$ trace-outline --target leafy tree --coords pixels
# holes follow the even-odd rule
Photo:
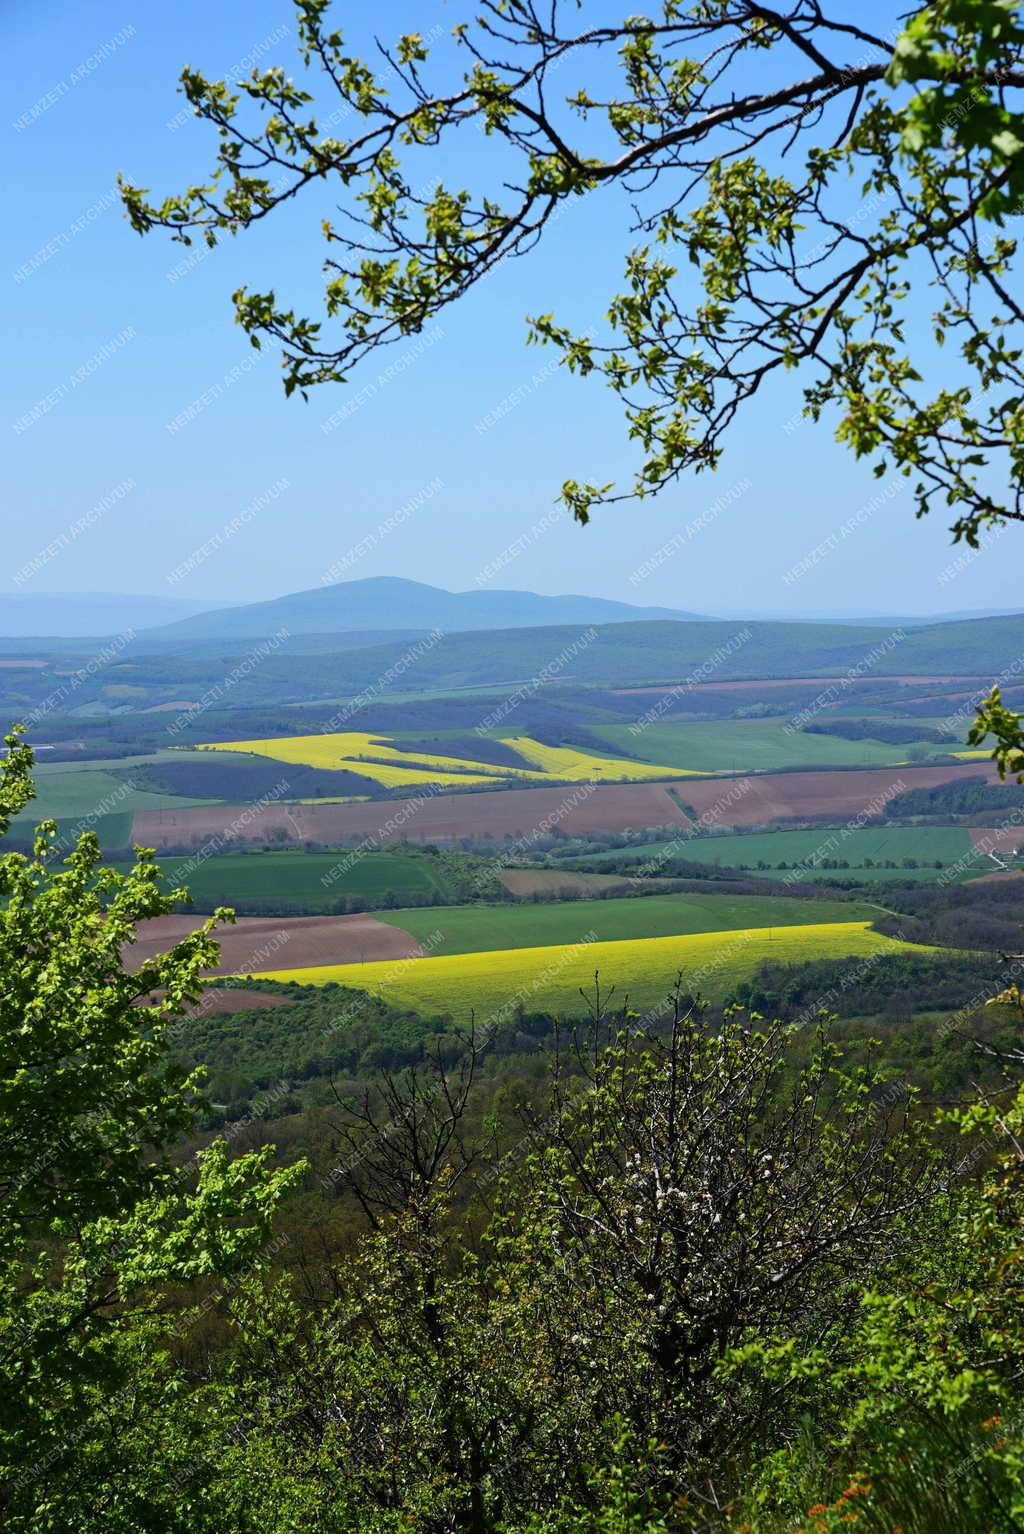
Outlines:
[[[10,1530],[206,1528],[200,1501],[177,1496],[172,1470],[176,1453],[190,1459],[192,1422],[180,1380],[168,1363],[171,1322],[162,1297],[169,1286],[228,1282],[259,1264],[276,1206],[299,1170],[270,1170],[267,1151],[229,1160],[225,1141],[216,1141],[183,1168],[167,1152],[194,1122],[199,1074],[183,1080],[165,1052],[164,1030],[200,992],[200,973],[217,958],[211,919],[193,934],[129,974],[122,955],[139,921],[171,911],[182,891],[162,895],[152,854],[142,851],[127,873],[103,866],[97,839],[90,832],[60,861],[54,821],[39,826],[33,854],[0,856],[0,1521]],[[14,733],[0,762],[0,835],[31,798],[31,752]],[[156,1424],[169,1411],[166,1434]]]
[[[1022,1318],[1021,1166],[1024,1092],[1016,1090],[1008,1103],[1002,1092],[948,1114],[949,1127],[973,1142],[973,1156],[986,1162],[982,1178],[964,1187],[952,1211],[948,1236],[899,1275],[896,1286],[866,1286],[854,1323],[798,1356],[791,1348],[754,1338],[731,1354],[724,1374],[739,1379],[747,1372],[813,1391],[816,1417],[809,1430],[762,1461],[741,1499],[758,1530],[791,1529],[796,1515],[808,1534],[830,1534],[854,1524],[868,1534],[956,1534],[965,1528],[1015,1534],[1024,1518],[1024,1414],[1019,1385],[1024,1349]]]
[[[713,1485],[723,1509],[740,1459],[792,1429],[804,1393],[774,1381],[720,1381],[721,1361],[753,1332],[801,1353],[856,1319],[864,1282],[890,1275],[942,1230],[950,1171],[901,1104],[872,1105],[870,1072],[845,1072],[824,1040],[804,1070],[786,1071],[789,1033],[739,1015],[712,1036],[699,1015],[679,1013],[667,1040],[599,1023],[551,1061],[547,1098],[521,1113],[521,1136],[496,1167],[480,1159],[480,1137],[466,1134],[466,1101],[478,1055],[471,1041],[463,1058],[387,1082],[376,1102],[354,1110],[330,1184],[354,1194],[368,1219],[365,1239],[335,1275],[336,1300],[314,1319],[284,1293],[275,1314],[244,1297],[237,1310],[242,1418],[268,1427],[265,1448],[300,1486],[317,1486],[331,1529],[534,1530],[627,1531],[664,1528],[700,1527],[698,1487]],[[263,1429],[256,1428],[252,1453],[262,1458]]]
[[[625,404],[628,429],[644,454],[631,494],[648,495],[687,470],[714,468],[733,420],[781,368],[803,370],[810,416],[834,415],[838,437],[877,468],[912,476],[919,513],[940,499],[955,507],[954,535],[973,544],[985,523],[1024,516],[1020,487],[1024,439],[1019,352],[1023,312],[1009,288],[1015,242],[1003,229],[1024,195],[1024,120],[1013,104],[1024,79],[1024,34],[1015,0],[932,0],[907,22],[899,5],[873,6],[861,24],[821,0],[664,0],[653,15],[579,26],[576,7],[523,0],[485,0],[476,19],[453,29],[466,66],[451,79],[450,51],[409,33],[374,64],[348,53],[325,0],[295,0],[303,83],[272,67],[233,85],[185,68],[181,86],[195,113],[218,131],[214,176],[158,203],[125,181],[124,204],[138,232],[162,225],[183,242],[246,230],[312,188],[343,206],[344,223],[325,222],[325,320],[301,317],[272,291],[235,293],[236,315],[254,343],[281,343],[286,392],[339,378],[368,353],[415,333],[505,260],[529,252],[566,204],[617,186],[636,207],[636,242],[625,254],[625,290],[610,297],[605,333],[575,335],[548,313],[533,316],[530,338],[553,345],[573,372],[598,372]],[[424,148],[441,169],[466,125],[481,128],[489,143],[477,189],[440,183],[422,193]],[[954,345],[938,388],[930,388],[910,347],[910,289],[931,285],[934,339]],[[609,489],[568,480],[562,495],[581,521]],[[327,131],[339,119],[353,124],[343,138]],[[1007,500],[989,486],[1009,484]]]
[[[968,735],[969,745],[983,745],[991,738],[994,742],[991,754],[997,766],[1001,780],[1012,775],[1018,784],[1024,782],[1024,717],[1003,705],[1000,687],[995,686],[979,707],[975,721]]]
[[[657,1471],[667,1492],[723,1477],[740,1447],[792,1420],[782,1395],[721,1389],[720,1360],[749,1333],[782,1338],[800,1355],[813,1335],[844,1328],[867,1275],[901,1266],[928,1229],[944,1201],[951,1168],[935,1155],[907,1103],[873,1104],[874,1068],[846,1069],[828,1038],[819,1034],[802,1069],[790,1070],[793,1031],[737,1011],[710,1037],[700,1008],[681,1012],[678,1003],[668,1038],[618,1036],[608,1047],[577,1059],[585,1091],[575,1073],[555,1072],[544,1115],[526,1114],[538,1154],[529,1159],[507,1219],[531,1243],[554,1288],[545,1318],[550,1333],[560,1311],[573,1319],[560,1338],[559,1367],[598,1382],[603,1409],[619,1414],[637,1443],[654,1439],[662,1446]]]

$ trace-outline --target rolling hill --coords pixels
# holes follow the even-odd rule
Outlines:
[[[538,709],[551,692],[580,686],[651,687],[631,700],[616,696],[609,724],[626,716],[651,722],[663,717],[658,684],[694,689],[693,699],[728,680],[803,679],[792,701],[796,727],[846,698],[848,684],[908,678],[912,683],[950,680],[941,697],[924,696],[922,709],[944,716],[950,699],[965,699],[966,715],[991,680],[1013,681],[1024,644],[1024,616],[1012,616],[895,630],[808,623],[731,623],[702,619],[518,627],[501,630],[393,635],[386,641],[351,649],[352,636],[313,635],[245,641],[231,638],[107,646],[86,662],[84,649],[72,660],[71,645],[17,643],[23,658],[4,658],[0,678],[0,706],[12,720],[43,708],[47,717],[173,708],[186,711],[212,700],[230,711],[317,703],[324,709],[312,729],[344,728],[370,703],[379,706],[388,696],[487,690],[501,695],[492,709],[476,708],[471,724],[530,734],[523,708]],[[218,733],[221,741],[285,734],[275,717],[270,729],[253,729],[253,719]],[[211,737],[198,721],[178,742]],[[310,733],[295,716],[294,734]],[[338,700],[355,700],[340,710]]]
[[[313,588],[268,601],[203,613],[155,629],[149,637],[186,638],[261,638],[285,628],[289,634],[317,634],[364,629],[439,629],[445,632],[532,627],[555,624],[595,624],[663,619],[688,620],[695,614],[663,608],[643,608],[620,602],[579,595],[546,596],[524,591],[502,590],[448,591],[418,582],[392,577],[376,577]]]
[[[557,673],[560,680],[633,683],[662,680],[686,684],[731,678],[800,677],[880,678],[904,675],[994,677],[1012,665],[1024,646],[1024,615],[931,625],[904,631],[821,623],[729,623],[718,620],[621,622],[601,624],[592,638],[582,635],[578,627],[533,627],[528,630],[447,635],[420,652],[404,678],[406,687],[505,685],[535,676],[560,656],[566,656]],[[359,685],[384,674],[399,661],[402,646],[388,645],[359,652],[349,663],[362,673]]]
[[[395,641],[334,656],[323,650],[315,660],[299,656],[300,640],[276,653],[261,666],[261,678],[301,666],[309,677],[319,671],[324,685],[339,692],[372,688],[374,692],[518,685],[539,676],[565,683],[701,683],[729,679],[782,677],[871,679],[907,675],[994,678],[1011,666],[1024,647],[1024,616],[932,625],[907,631],[809,623],[737,623],[696,619],[530,626],[429,636],[417,642]]]

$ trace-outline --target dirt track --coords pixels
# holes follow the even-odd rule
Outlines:
[[[410,935],[367,914],[294,918],[240,917],[234,925],[219,928],[216,935],[221,947],[220,963],[210,974],[246,974],[269,970],[422,956],[423,949]],[[196,928],[203,918],[186,914],[158,917],[140,925],[140,939],[126,951],[127,968],[136,970],[144,960],[164,950]]]

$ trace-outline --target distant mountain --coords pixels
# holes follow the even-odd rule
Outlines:
[[[13,638],[46,637],[52,638],[113,636],[191,618],[212,608],[222,609],[225,603],[215,600],[206,601],[169,596],[111,593],[2,593],[0,597],[0,635]]]
[[[108,638],[133,632],[132,650],[222,643],[229,647],[277,635],[285,649],[344,650],[410,638],[435,630],[450,633],[669,621],[690,623],[747,621],[820,629],[822,625],[851,629],[912,628],[1022,616],[1005,610],[896,617],[853,612],[790,614],[736,611],[708,615],[579,595],[548,596],[517,590],[479,590],[452,592],[420,582],[393,577],[375,577],[311,589],[256,603],[231,603],[160,595],[60,593],[0,594],[0,654],[21,648],[21,640],[46,640],[45,649],[61,648],[54,641]]]
[[[163,627],[148,636],[172,639],[265,637],[285,628],[291,634],[320,634],[359,630],[422,629],[449,632],[535,627],[549,625],[695,619],[694,613],[664,608],[643,608],[622,602],[578,595],[550,596],[512,590],[450,592],[433,586],[396,577],[376,577],[315,588],[268,601],[211,611]]]

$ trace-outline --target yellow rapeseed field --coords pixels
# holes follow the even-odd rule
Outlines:
[[[762,961],[799,962],[824,957],[867,956],[915,947],[875,932],[865,920],[693,934],[666,937],[570,944],[265,972],[267,978],[319,985],[333,982],[377,993],[396,1004],[409,1005],[426,1014],[448,1014],[463,1022],[474,1012],[479,1023],[511,1016],[520,1004],[526,1011],[547,1009],[578,1014],[582,1009],[581,989],[591,992],[596,971],[604,988],[613,987],[619,1002],[627,995],[633,1007],[647,1010],[663,1001],[681,972],[686,986],[716,1000],[738,981],[753,974]]]
[[[511,738],[504,742],[518,752],[532,767],[517,768],[423,752],[406,753],[389,743],[389,737],[351,731],[327,734],[206,743],[197,749],[245,752],[299,765],[344,770],[366,777],[386,788],[435,784],[447,787],[489,784],[498,787],[511,781],[529,784],[560,782],[642,781],[694,775],[675,768],[636,762],[627,759],[592,755],[574,748],[546,746],[528,737]]]
[[[503,772],[487,764],[463,763],[454,758],[410,757],[387,745],[375,744],[377,737],[363,732],[340,733],[212,743],[206,743],[198,749],[246,752],[299,765],[331,769],[343,769],[371,779],[385,787],[416,786],[432,783],[447,785],[499,783]],[[429,769],[400,765],[411,760],[430,763]],[[364,756],[383,759],[371,761],[359,760]],[[469,770],[456,772],[451,769],[462,766]]]
[[[643,781],[671,777],[704,776],[708,774],[635,761],[629,759],[594,755],[575,748],[545,745],[528,737],[505,738],[502,743],[514,749],[547,776],[566,781]]]

